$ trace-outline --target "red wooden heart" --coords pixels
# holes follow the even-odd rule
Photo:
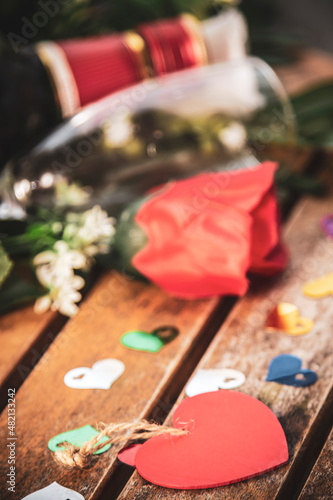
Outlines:
[[[150,439],[141,446],[136,454],[135,465],[141,476],[152,483],[165,487],[180,489],[195,489],[216,487],[244,480],[264,473],[285,464],[288,459],[288,448],[283,429],[276,417],[268,407],[258,400],[241,392],[222,390],[215,392],[202,394],[184,400],[174,413],[173,424],[174,428],[187,428],[190,434],[183,436],[163,435]]]
[[[124,448],[118,453],[117,458],[123,463],[130,466],[135,467],[135,459],[138,449],[143,445],[141,444],[138,443],[131,445]]]

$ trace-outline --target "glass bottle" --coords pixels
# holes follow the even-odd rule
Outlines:
[[[20,36],[14,33],[8,33],[6,42],[0,39],[0,168],[19,149],[25,146],[62,121],[74,115],[81,108],[111,93],[130,86],[152,76],[156,76],[188,68],[244,56],[246,51],[247,29],[242,15],[233,8],[219,16],[200,22],[193,16],[186,14],[178,17],[140,25],[136,30],[82,39],[49,41],[41,42],[32,45],[26,44],[38,31],[32,22],[25,18]]]
[[[85,189],[86,197],[82,206],[91,206],[98,203],[116,217],[122,208],[150,189],[174,179],[190,176],[205,170],[247,168],[265,159],[274,159],[272,152],[276,145],[292,143],[295,138],[295,132],[293,112],[284,89],[272,69],[264,62],[255,58],[246,58],[179,72],[143,82],[126,90],[116,93],[88,106],[57,128],[25,155],[7,163],[0,180],[0,214],[2,218],[22,218],[30,205],[41,205],[52,209],[57,203],[57,190],[64,182],[69,185],[77,183]]]

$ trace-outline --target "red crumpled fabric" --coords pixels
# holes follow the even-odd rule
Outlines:
[[[170,183],[141,206],[135,218],[136,223],[144,230],[148,238],[147,246],[137,253],[132,261],[133,266],[150,280],[172,295],[187,298],[195,298],[228,294],[243,295],[248,287],[247,273],[251,272],[267,276],[274,274],[282,270],[287,265],[287,253],[279,234],[279,213],[273,187],[274,173],[278,164],[271,162],[265,162],[256,166],[242,170],[227,172],[204,173],[188,179]]]

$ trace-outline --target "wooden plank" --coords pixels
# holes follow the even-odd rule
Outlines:
[[[306,483],[298,500],[316,500],[314,499],[327,500],[332,499],[333,495],[333,430],[332,430],[328,439]]]
[[[238,302],[223,325],[197,368],[218,368],[225,367],[238,369],[246,375],[247,380],[240,390],[259,399],[269,406],[279,419],[286,433],[290,454],[289,464],[271,473],[235,485],[207,490],[185,491],[170,490],[157,487],[146,482],[135,472],[120,495],[119,500],[143,500],[153,498],[157,500],[191,500],[225,499],[282,500],[296,498],[302,486],[306,462],[311,454],[316,454],[316,448],[325,435],[333,413],[333,393],[332,366],[333,340],[332,297],[316,300],[305,297],[300,289],[305,282],[333,271],[333,242],[323,234],[318,222],[322,216],[333,211],[333,193],[325,199],[306,199],[297,206],[285,231],[285,236],[291,255],[289,267],[280,278],[255,283],[245,298]],[[318,381],[312,386],[301,388],[290,387],[265,381],[268,365],[272,358],[281,353],[291,353],[301,357],[305,366],[318,372]],[[296,337],[266,332],[264,325],[269,311],[280,301],[292,302],[299,307],[301,314],[314,320],[315,325],[312,331],[304,336]],[[171,426],[172,411],[166,422]],[[183,392],[177,403],[185,396]]]
[[[66,320],[53,312],[48,312],[42,315],[35,314],[33,310],[33,306],[29,305],[8,313],[0,317],[0,341],[1,345],[0,356],[0,412],[7,403],[7,391],[9,387],[17,389],[22,383],[32,368],[38,361],[55,337],[59,330]]]
[[[297,55],[297,60],[289,64],[281,65],[274,68],[282,82],[289,95],[300,93],[308,89],[316,86],[325,82],[333,80],[333,58],[331,54],[323,51],[312,49],[302,49]]]
[[[197,357],[209,342],[219,326],[221,319],[218,299],[183,301],[170,298],[153,286],[137,281],[132,281],[116,273],[108,273],[102,278],[82,305],[77,316],[69,321],[19,390],[16,400],[17,408],[16,432],[17,442],[17,459],[16,494],[18,499],[54,481],[78,491],[88,500],[97,497],[115,467],[115,458],[109,453],[104,454],[93,469],[86,471],[70,471],[56,464],[47,446],[48,440],[59,433],[89,424],[94,425],[100,421],[128,421],[152,415],[156,407],[172,404],[170,393],[165,391],[167,387],[177,387],[178,382],[184,384],[179,372],[186,375],[186,370],[193,370]],[[125,372],[109,390],[77,390],[66,387],[62,380],[67,371],[75,367],[86,366],[91,367],[94,362],[105,358],[114,358],[122,360],[126,367]],[[157,353],[146,353],[129,350],[120,343],[120,336],[127,331],[137,329],[147,331],[164,324],[174,324],[180,331],[179,336]],[[4,482],[8,471],[7,456],[3,453],[0,460],[2,491],[6,490]],[[0,420],[0,431],[3,438],[7,437],[7,414],[4,410]],[[12,498],[11,493],[7,491],[1,498]]]

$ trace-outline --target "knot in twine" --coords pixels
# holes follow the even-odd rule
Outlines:
[[[117,451],[126,444],[140,440],[145,440],[162,434],[178,436],[189,434],[187,430],[178,429],[151,423],[145,420],[132,423],[107,424],[99,424],[100,433],[89,441],[85,442],[81,447],[76,447],[72,445],[68,446],[64,450],[55,452],[55,457],[56,461],[70,468],[77,468],[84,469],[91,466],[94,458],[93,454],[109,444],[117,447]],[[104,436],[109,436],[109,439],[99,443]]]

